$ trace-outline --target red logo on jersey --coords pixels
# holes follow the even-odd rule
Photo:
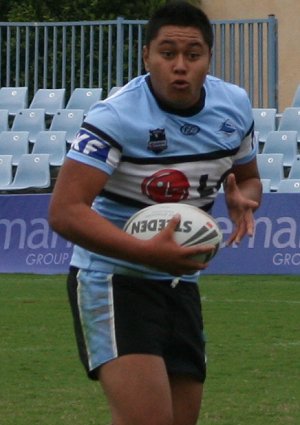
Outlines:
[[[142,183],[141,187],[143,194],[152,200],[159,203],[168,202],[178,202],[187,198],[188,196],[188,191],[190,186],[187,177],[180,171],[172,169],[166,169],[158,172],[149,177],[144,179]]]

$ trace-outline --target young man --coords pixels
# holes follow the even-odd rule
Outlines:
[[[179,247],[173,239],[173,233],[180,220],[177,216],[155,237],[148,241],[138,240],[122,231],[125,221],[140,208],[159,202],[185,202],[209,211],[222,183],[226,180],[225,191],[229,214],[236,226],[229,242],[239,242],[244,236],[253,232],[253,211],[259,206],[261,194],[255,148],[252,138],[253,122],[250,102],[244,90],[208,75],[213,43],[212,28],[206,15],[199,9],[185,2],[170,2],[158,10],[149,22],[143,55],[147,75],[135,78],[113,96],[95,105],[89,112],[60,172],[50,206],[50,222],[54,230],[76,244],[67,281],[81,358],[91,378],[100,380],[108,399],[114,425],[192,425],[197,423],[206,371],[201,306],[197,283],[200,271],[208,266],[192,259],[193,254],[210,251],[211,247]]]

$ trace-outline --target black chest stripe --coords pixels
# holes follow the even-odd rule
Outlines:
[[[122,156],[122,161],[134,164],[140,164],[144,165],[151,164],[172,164],[188,162],[194,162],[212,160],[221,159],[226,157],[233,156],[238,152],[239,148],[236,148],[231,150],[224,150],[211,152],[207,153],[192,155],[186,155],[167,157],[156,157],[146,158],[126,156]]]

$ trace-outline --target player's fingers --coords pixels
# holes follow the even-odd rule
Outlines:
[[[168,223],[165,229],[165,231],[171,233],[175,232],[175,231],[181,220],[181,218],[180,214],[177,214],[173,216]]]

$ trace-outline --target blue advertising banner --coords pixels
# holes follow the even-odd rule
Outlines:
[[[212,261],[205,273],[210,274],[300,274],[300,197],[296,194],[274,194],[264,194],[262,205],[255,215],[256,223],[254,236],[243,240],[239,246],[228,247],[224,242],[216,257]],[[25,195],[0,195],[0,273],[21,273],[58,274],[67,272],[72,252],[72,245],[60,237],[49,228],[47,217],[50,194],[27,194]],[[218,198],[214,208],[213,214],[217,219],[224,235],[225,242],[234,228],[228,216],[222,193]]]
[[[66,273],[71,256],[72,250],[72,245],[61,238],[49,228],[48,219],[48,207],[50,198],[49,194],[28,194],[24,195],[0,195],[0,273],[25,273],[48,274],[55,274]]]

